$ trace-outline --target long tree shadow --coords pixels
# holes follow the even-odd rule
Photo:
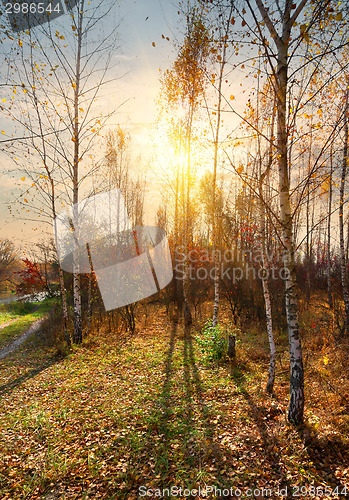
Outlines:
[[[209,409],[204,401],[204,389],[196,362],[193,345],[191,330],[190,328],[186,328],[184,334],[184,338],[183,355],[185,387],[186,395],[186,400],[188,411],[188,417],[193,420],[192,408],[194,399],[195,398],[200,415],[200,419],[203,427],[203,431],[208,447],[208,448],[205,452],[213,456],[215,461],[216,460],[223,455],[217,443],[214,443],[213,438],[215,434],[215,429],[211,422],[212,415],[210,415]],[[202,453],[203,449],[198,453]]]
[[[50,358],[43,363],[36,367],[30,370],[26,373],[7,383],[0,386],[0,396],[4,394],[8,395],[16,388],[18,387],[26,381],[34,377],[43,371],[57,363],[62,360],[62,356],[54,356],[56,357]]]
[[[126,498],[130,495],[135,494],[137,486],[148,482],[154,489],[154,480],[157,487],[168,488],[172,485],[179,484],[186,487],[194,487],[205,473],[205,468],[215,467],[217,476],[215,481],[222,485],[227,483],[221,480],[219,471],[223,454],[218,444],[214,442],[215,429],[213,424],[214,414],[205,404],[204,391],[198,368],[196,363],[191,333],[189,329],[178,332],[177,325],[173,323],[170,335],[164,366],[164,379],[160,390],[154,401],[152,411],[146,422],[146,429],[141,442],[137,444],[137,453],[131,452],[132,458],[126,471],[115,480],[115,492],[117,483],[123,482],[128,483],[128,487],[120,498]],[[148,465],[143,465],[146,457],[146,462],[151,468],[152,474],[142,483],[134,479],[135,471],[147,469]],[[115,442],[114,449],[126,445],[130,449],[136,445],[132,443],[132,436],[128,435],[121,441]],[[109,491],[114,492],[114,488]]]
[[[145,421],[146,429],[140,442],[135,443],[130,435],[123,437],[119,440],[115,441],[112,448],[117,449],[121,446],[125,446],[131,450],[132,460],[128,467],[115,481],[115,491],[119,491],[118,482],[124,480],[128,482],[128,487],[120,497],[126,499],[131,491],[135,492],[136,483],[140,484],[140,480],[135,481],[134,476],[134,470],[143,471],[146,464],[150,464],[155,475],[159,475],[166,480],[167,473],[170,467],[171,457],[172,428],[174,419],[173,382],[174,372],[173,359],[177,340],[177,324],[173,322],[172,326],[164,366],[164,380],[161,389],[153,403],[153,407],[152,411]],[[114,487],[109,490],[114,494]],[[144,477],[143,484],[147,481]]]
[[[336,476],[336,468],[339,464],[347,468],[349,465],[349,458],[348,447],[338,439],[327,437],[319,438],[317,432],[306,424],[298,429],[301,437],[304,441],[307,453],[320,476],[326,476],[326,479],[333,489],[338,488],[340,492],[345,489],[345,485],[341,478]],[[344,497],[348,495],[348,486],[347,488]],[[324,466],[325,462],[327,466],[324,472]]]
[[[269,429],[267,424],[268,418],[265,408],[257,405],[246,388],[246,378],[243,374],[240,378],[233,378],[239,390],[251,409],[251,415],[259,430],[265,452],[268,459],[277,474],[279,475],[281,482],[280,486],[287,487],[288,494],[287,498],[295,498],[292,494],[292,486],[287,479],[279,464],[279,459],[281,452],[280,442],[276,437]],[[324,460],[333,464],[344,463],[349,464],[348,449],[341,443],[329,440],[319,440],[308,427],[305,425],[297,429],[304,442],[307,453],[320,476],[324,478]],[[335,475],[335,471],[327,468],[325,472],[326,480],[334,490],[338,486],[340,491],[345,488],[345,484]]]
[[[247,380],[243,373],[238,377],[234,377],[234,382],[238,388],[240,393],[243,397],[251,410],[250,414],[257,427],[262,440],[264,453],[271,467],[275,474],[279,479],[279,485],[282,489],[286,488],[288,500],[294,498],[292,494],[292,487],[280,465],[281,447],[280,441],[276,438],[275,434],[271,431],[267,423],[268,419],[268,415],[265,408],[258,406],[251,395],[245,387]],[[234,373],[232,369],[231,373],[232,377]]]
[[[166,442],[169,438],[168,425],[169,420],[173,415],[171,392],[172,386],[172,379],[174,370],[173,365],[173,359],[175,347],[177,339],[177,324],[173,323],[171,331],[168,350],[167,352],[164,370],[165,376],[161,392],[155,405],[156,407],[154,414],[155,430],[159,430],[164,435]]]

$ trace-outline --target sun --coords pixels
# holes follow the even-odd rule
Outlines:
[[[175,113],[167,118],[158,121],[153,127],[150,134],[152,143],[151,146],[154,153],[154,157],[157,168],[168,175],[172,173],[174,177],[178,171],[183,173],[188,172],[188,162],[190,165],[190,175],[196,177],[201,177],[210,167],[212,160],[213,152],[209,142],[205,134],[204,121],[196,121],[192,128],[190,146],[188,143],[186,125],[187,116],[185,108],[177,108]]]
[[[154,127],[151,132],[152,148],[153,149],[157,167],[159,170],[168,173],[175,173],[178,169],[181,170],[185,164],[186,158],[186,154],[183,137],[176,135],[163,123],[161,123]]]

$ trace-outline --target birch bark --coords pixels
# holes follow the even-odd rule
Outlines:
[[[349,327],[349,300],[348,279],[347,264],[345,252],[344,235],[344,196],[346,177],[348,162],[348,141],[349,137],[348,116],[348,89],[345,98],[344,127],[344,141],[342,165],[340,189],[339,212],[340,247],[340,258],[341,280],[345,310],[345,333],[348,333]]]
[[[276,68],[273,67],[276,83],[277,123],[277,148],[279,183],[279,198],[283,245],[284,249],[283,256],[286,315],[289,341],[290,363],[290,397],[288,413],[288,420],[295,424],[303,423],[304,403],[304,373],[298,314],[298,302],[296,284],[295,257],[295,248],[293,234],[293,223],[290,199],[290,182],[288,164],[288,134],[286,117],[287,113],[288,61],[288,49],[292,27],[307,1],[301,0],[291,18],[291,11],[292,3],[287,1],[281,16],[282,32],[279,36],[262,0],[255,0],[258,8],[276,45],[276,57],[277,63]],[[248,5],[252,11],[249,1]],[[251,14],[255,17],[253,10]]]

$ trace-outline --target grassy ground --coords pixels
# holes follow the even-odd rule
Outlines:
[[[349,488],[348,425],[348,401],[343,396],[348,387],[348,377],[340,368],[339,351],[328,338],[325,361],[320,344],[316,356],[309,360],[310,331],[304,333],[307,380],[306,427],[302,434],[286,423],[288,391],[288,368],[283,337],[279,336],[280,353],[275,398],[264,394],[268,361],[265,338],[253,330],[241,333],[237,366],[232,368],[228,363],[208,365],[203,361],[194,330],[185,332],[168,320],[163,310],[157,310],[149,324],[136,335],[127,339],[107,332],[89,340],[64,359],[56,357],[54,351],[32,343],[3,361],[0,371],[1,412],[0,417],[0,499],[141,499],[142,485],[153,490],[173,487],[205,490],[205,486],[234,489],[226,498],[278,498],[315,497],[317,487],[318,498],[343,498],[345,484]],[[216,498],[210,490],[195,498]],[[174,493],[164,498],[177,498],[181,495]]]
[[[0,349],[8,344],[23,333],[27,328],[37,320],[50,311],[53,301],[52,299],[47,299],[41,303],[15,302],[6,305],[4,304],[0,304]]]

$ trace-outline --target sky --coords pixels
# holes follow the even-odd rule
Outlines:
[[[100,93],[96,107],[103,113],[110,111],[111,107],[117,108],[117,112],[108,122],[105,132],[119,125],[131,135],[132,160],[131,165],[136,174],[146,178],[145,215],[144,224],[154,225],[156,212],[160,203],[163,189],[160,183],[160,178],[164,179],[171,171],[171,158],[165,147],[159,153],[158,157],[154,162],[154,151],[152,147],[154,141],[161,143],[161,137],[153,130],[157,114],[156,102],[160,93],[159,73],[169,68],[175,59],[174,40],[181,40],[181,18],[178,14],[178,0],[172,0],[121,0],[116,5],[114,15],[103,22],[103,32],[108,32],[112,26],[117,25],[118,41],[118,48],[113,55],[112,61],[116,66],[116,74],[119,78],[108,86]],[[52,231],[46,224],[11,217],[7,205],[13,204],[23,190],[29,180],[21,181],[23,174],[18,172],[13,176],[6,173],[13,168],[7,156],[0,152],[0,224],[2,228],[0,239],[6,237],[11,239],[20,247],[25,250]],[[249,92],[252,83],[245,80],[245,76],[235,71],[226,84],[225,95],[233,94],[237,96],[234,102],[235,108],[242,114],[246,99],[240,97],[244,91]],[[59,25],[71,24],[68,14],[54,21]],[[0,130],[9,130],[9,125],[4,116],[0,116]],[[100,155],[105,143],[103,137],[100,142]],[[8,44],[4,42],[0,47],[5,52]],[[224,119],[229,123],[229,119],[225,114]],[[240,122],[235,118],[235,126]]]
[[[113,55],[112,62],[116,64],[116,75],[121,77],[107,87],[100,95],[96,104],[102,112],[109,112],[112,106],[117,108],[117,112],[108,123],[107,129],[112,129],[120,124],[132,137],[132,167],[137,174],[146,177],[147,185],[145,201],[145,224],[154,225],[154,218],[164,188],[160,185],[161,167],[170,172],[170,159],[164,150],[156,163],[152,162],[152,139],[157,111],[156,101],[160,94],[159,71],[168,69],[176,58],[173,40],[181,37],[181,26],[177,0],[120,0],[116,5],[115,16],[104,21],[103,29],[106,33],[116,20],[119,46]],[[7,156],[0,152],[0,238],[10,238],[22,249],[30,249],[31,245],[46,236],[48,227],[40,223],[15,219],[10,215],[7,206],[14,203],[26,184],[21,181],[21,174],[10,176],[6,174],[12,167]],[[256,83],[253,76],[256,72],[256,68],[249,67],[247,62],[245,73],[238,69],[230,74],[223,92],[225,96],[235,95],[234,106],[237,111],[242,114],[248,97]],[[6,120],[0,113],[0,130],[9,130]],[[229,62],[233,65],[239,57],[249,57],[253,54],[240,55],[240,51],[238,56],[232,53],[233,59]],[[58,24],[70,23],[68,14],[58,19]],[[0,54],[8,48],[8,43],[0,44]],[[240,123],[236,118],[231,121],[232,129]],[[3,91],[0,80],[0,93]],[[103,138],[100,147],[104,147]],[[160,139],[155,133],[155,140]],[[240,25],[241,19],[236,21]]]
[[[100,96],[98,104],[102,109],[109,109],[112,102],[118,109],[108,125],[111,129],[119,124],[130,133],[132,140],[133,156],[136,170],[145,175],[153,182],[151,169],[147,171],[147,165],[149,158],[149,133],[156,116],[156,99],[159,94],[159,70],[168,68],[174,58],[173,46],[161,36],[169,36],[177,30],[178,18],[176,3],[168,0],[135,0],[131,2],[121,0],[117,5],[115,17],[118,28],[119,47],[113,58],[113,62],[117,64],[117,75],[126,75],[119,79]],[[7,173],[13,166],[4,154],[0,153],[0,224],[2,229],[0,238],[10,238],[23,248],[40,239],[47,229],[45,225],[33,223],[29,221],[14,219],[10,214],[7,206],[15,200],[23,187],[19,174],[14,178]],[[8,122],[0,115],[0,129],[8,129]],[[154,204],[154,195],[150,201],[146,200],[147,206]],[[153,218],[153,212],[147,209],[149,219]],[[0,49],[6,50],[6,43],[0,45]],[[104,27],[106,31],[109,27],[107,20]],[[141,163],[136,159],[140,154],[142,158]],[[153,220],[145,220],[146,223],[153,223]]]

